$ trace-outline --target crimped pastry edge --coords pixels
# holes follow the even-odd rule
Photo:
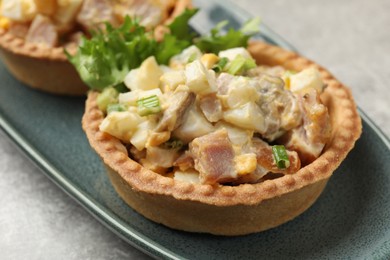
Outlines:
[[[252,42],[249,47],[250,52],[259,64],[272,65],[280,65],[289,69],[298,71],[311,66],[316,67],[320,72],[327,87],[321,97],[329,109],[332,127],[332,136],[320,157],[310,164],[300,169],[297,173],[256,184],[245,184],[237,186],[208,185],[194,184],[177,181],[146,169],[136,162],[129,158],[125,148],[118,139],[99,131],[99,126],[103,118],[103,114],[98,108],[96,102],[97,92],[90,92],[86,104],[86,110],[82,120],[82,125],[91,145],[106,164],[120,175],[133,189],[157,195],[168,195],[180,200],[196,201],[217,206],[254,205],[271,198],[278,197],[301,188],[329,178],[354,146],[361,133],[361,120],[350,90],[331,75],[328,71],[311,61],[292,52],[260,42]]]

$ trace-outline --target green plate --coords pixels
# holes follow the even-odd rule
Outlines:
[[[361,112],[363,120],[363,134],[353,150],[335,173],[318,201],[306,212],[292,221],[274,229],[260,233],[241,237],[224,237],[175,231],[147,220],[123,203],[114,191],[97,156],[90,148],[80,124],[84,106],[84,98],[74,98],[58,97],[32,90],[15,80],[0,62],[1,93],[0,98],[0,125],[3,131],[42,169],[45,174],[100,221],[130,244],[157,258],[190,259],[246,259],[250,258],[279,259],[388,259],[390,255],[390,142],[367,117]],[[206,11],[197,17],[205,24],[193,24],[196,30],[207,29],[222,19],[229,19],[237,27],[250,16],[225,1],[222,6],[216,1],[194,1],[197,6],[204,7]],[[267,41],[288,48],[292,47],[263,25],[261,37]]]

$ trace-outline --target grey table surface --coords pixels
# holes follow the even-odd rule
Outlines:
[[[298,0],[294,1],[282,0],[269,1],[265,0],[251,1],[240,0],[234,2],[252,14],[261,17],[263,21],[286,39],[304,55],[327,68],[339,79],[351,88],[357,103],[382,130],[386,135],[390,137],[390,104],[389,100],[390,80],[390,0],[346,0],[342,1],[334,0]],[[1,132],[0,135],[0,259],[149,259],[150,257],[129,245],[103,226],[48,179],[23,155],[14,146]]]

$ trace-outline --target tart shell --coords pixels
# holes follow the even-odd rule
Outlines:
[[[73,96],[82,96],[87,93],[88,87],[83,83],[73,65],[69,63],[62,47],[50,48],[42,45],[26,43],[23,39],[16,37],[0,28],[0,54],[1,58],[11,74],[20,81],[29,86],[36,89],[54,94]],[[170,16],[165,21],[167,24],[184,11],[184,9],[191,6],[191,0],[177,0]],[[76,53],[77,49],[69,49],[69,53]]]
[[[255,184],[244,184],[237,186],[233,186],[193,184],[179,181],[173,179],[148,170],[128,156],[125,146],[116,138],[99,131],[99,126],[105,116],[98,108],[96,102],[98,92],[90,92],[86,104],[86,109],[82,121],[83,128],[92,147],[102,159],[107,168],[110,179],[115,189],[125,202],[141,214],[154,221],[175,229],[194,232],[208,233],[228,236],[241,235],[258,232],[272,228],[291,220],[303,212],[313,204],[322,192],[335,169],[340,165],[354,145],[361,133],[361,120],[358,113],[350,90],[334,78],[329,72],[318,65],[292,52],[260,42],[252,42],[248,49],[259,65],[280,65],[289,70],[299,71],[309,67],[316,67],[320,72],[327,87],[321,97],[324,103],[328,107],[332,128],[331,138],[319,158],[310,164],[300,169],[297,173]]]

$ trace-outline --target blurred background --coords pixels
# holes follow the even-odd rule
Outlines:
[[[334,0],[321,1],[305,0],[290,1],[286,0],[265,1],[236,0],[236,4],[254,16],[260,16],[265,23],[298,49],[300,53],[327,68],[340,80],[351,88],[357,103],[382,130],[390,137],[390,104],[389,98],[390,82],[390,0],[346,0],[342,1]],[[31,162],[26,159],[2,133],[0,135],[0,259],[150,259],[146,255],[129,245],[103,226],[41,173]]]

